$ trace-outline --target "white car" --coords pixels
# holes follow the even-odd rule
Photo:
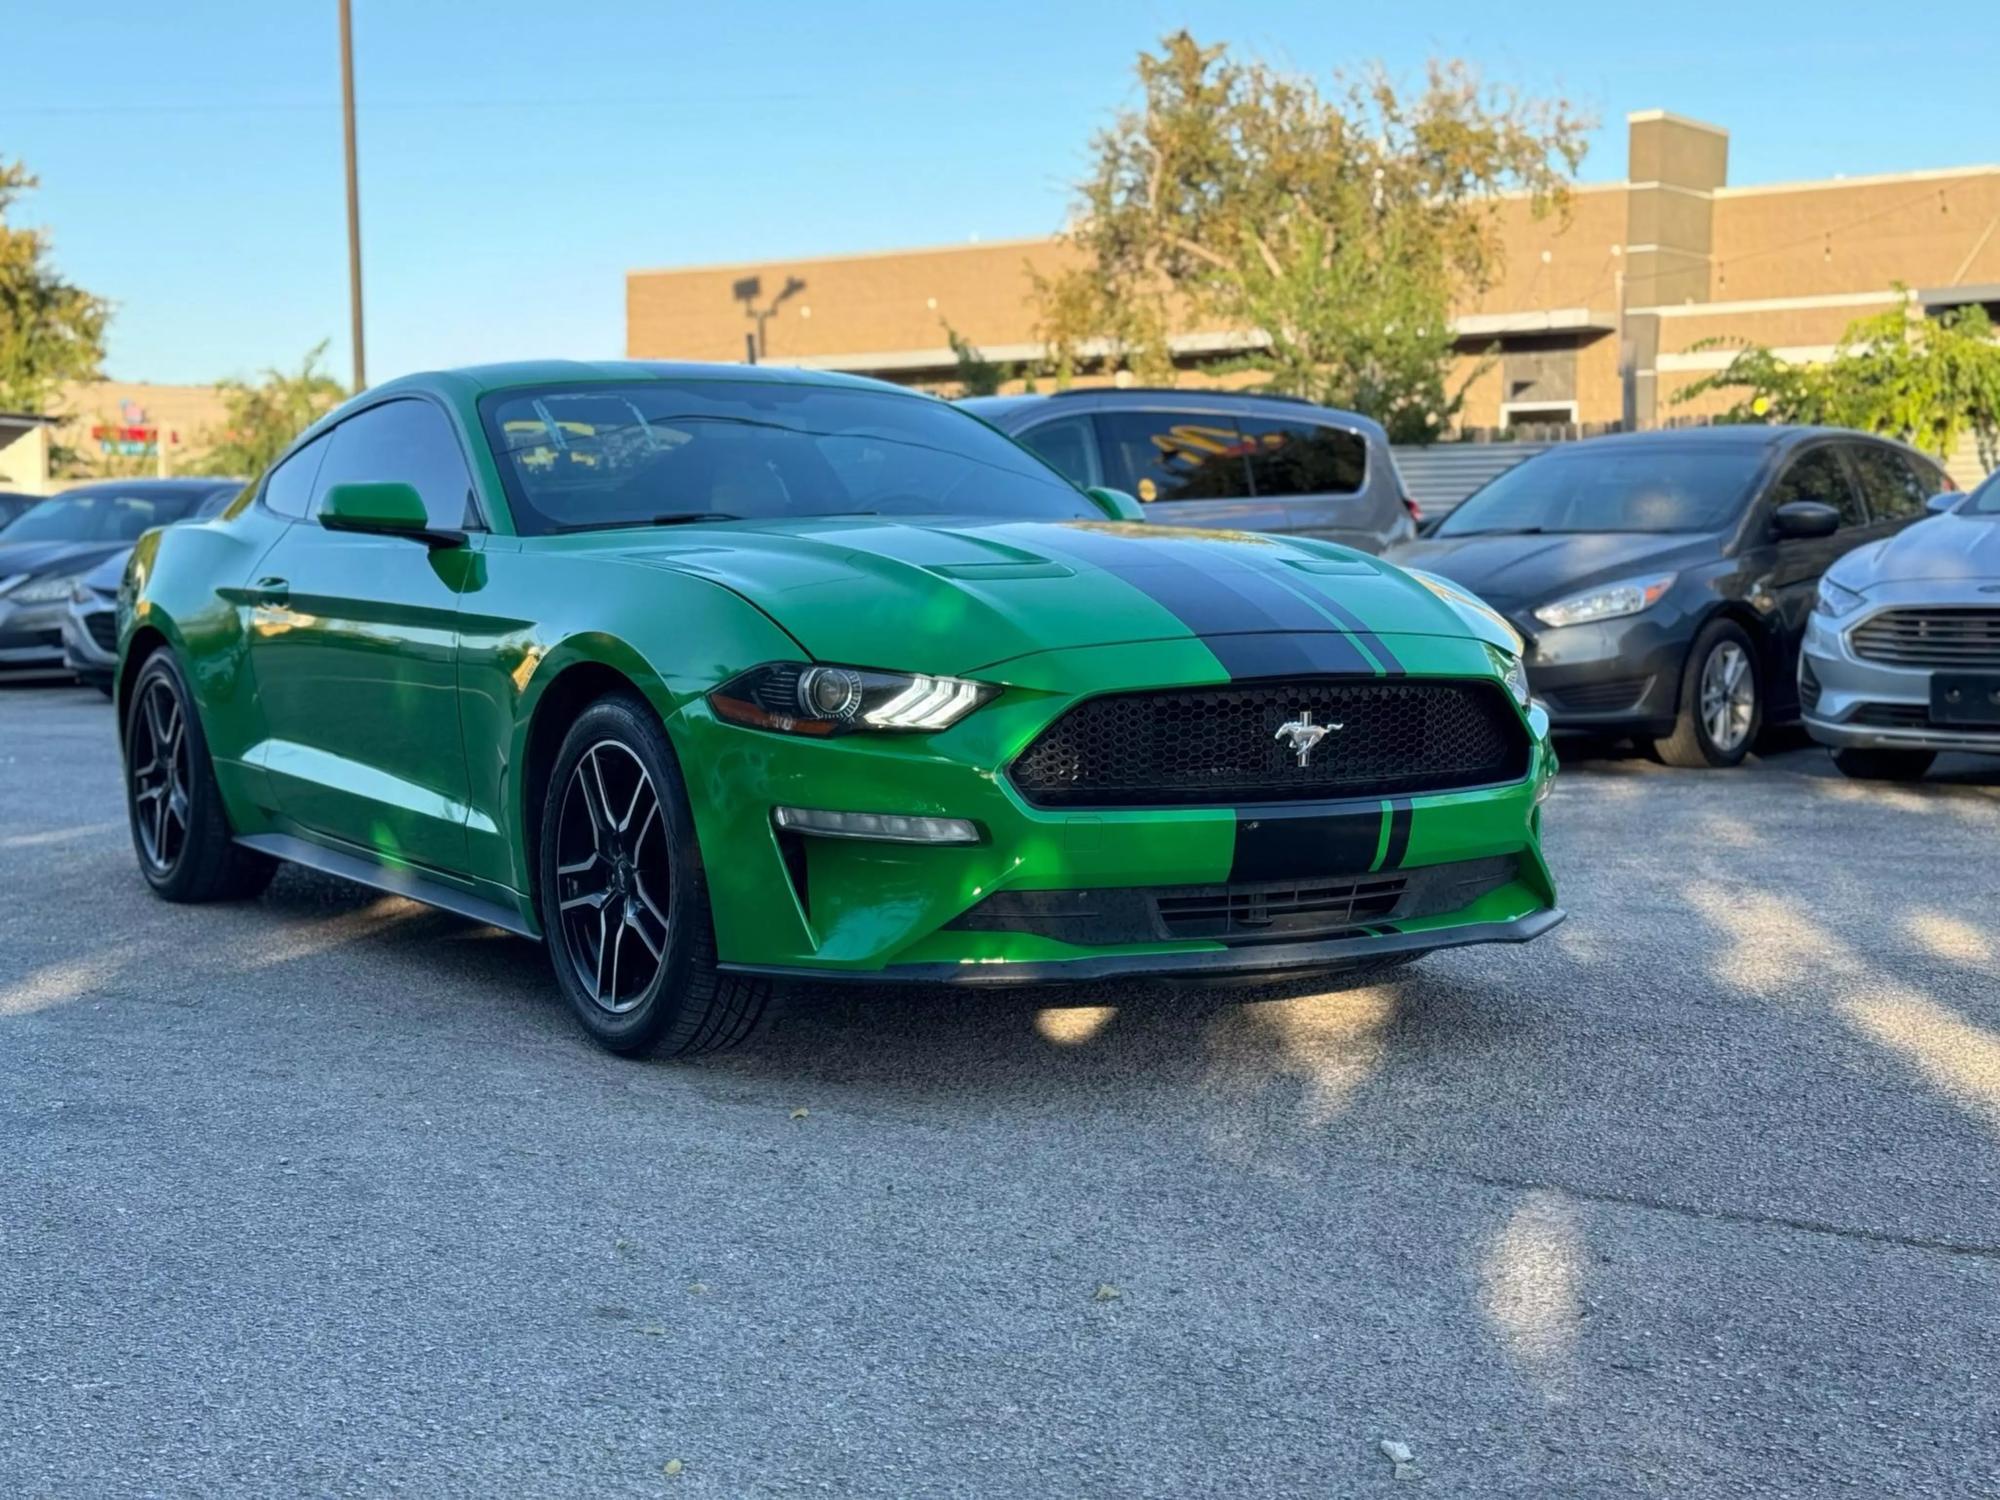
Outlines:
[[[1806,729],[1831,748],[1836,765],[1850,776],[1883,779],[1919,778],[1940,751],[2000,754],[2000,474],[1969,495],[1950,493],[1932,498],[1933,517],[1847,555],[1824,574],[1802,647],[1799,685]]]

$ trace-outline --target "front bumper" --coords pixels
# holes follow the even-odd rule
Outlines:
[[[1935,592],[1924,585],[1890,585],[1870,592],[1868,605],[1836,621],[1816,611],[1810,616],[1800,655],[1800,692],[1804,726],[1813,739],[1830,747],[2000,754],[2000,726],[1939,725],[1930,721],[1931,669],[1888,665],[1857,657],[1849,643],[1852,629],[1888,607],[1939,604]]]
[[[72,600],[62,613],[61,632],[64,663],[68,669],[89,680],[107,680],[114,675],[117,667],[115,598],[92,597],[86,600]]]
[[[59,600],[24,605],[12,603],[0,596],[0,675],[39,675],[64,670],[62,625],[68,602]]]
[[[1509,616],[1527,643],[1526,663],[1532,690],[1545,705],[1556,733],[1634,733],[1658,736],[1671,733],[1678,708],[1681,676],[1691,636],[1688,622],[1678,611],[1657,607],[1637,615],[1559,629],[1545,626],[1521,610]]]
[[[801,976],[995,983],[1063,982],[1112,974],[1247,974],[1342,968],[1378,955],[1536,936],[1558,919],[1554,886],[1538,847],[1539,801],[1556,766],[1540,709],[1525,716],[1532,747],[1528,776],[1510,784],[1401,798],[1260,807],[1032,808],[1000,769],[1073,702],[1100,691],[1203,686],[1227,680],[1200,642],[1183,640],[1048,653],[1009,664],[1004,695],[947,732],[925,736],[854,735],[817,742],[718,722],[699,701],[668,722],[684,766],[701,768],[688,785],[713,912],[719,962],[735,970]],[[1156,890],[1246,881],[1244,848],[1294,862],[1263,875],[1284,880],[1507,857],[1513,876],[1454,911],[1376,922],[1324,942],[1070,941],[1043,931],[968,926],[958,919],[996,893]],[[972,820],[983,834],[978,845],[906,845],[783,834],[771,822],[775,806]],[[1491,659],[1478,641],[1403,636],[1391,643],[1412,676],[1491,677]]]

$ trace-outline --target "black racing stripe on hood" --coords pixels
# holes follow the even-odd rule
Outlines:
[[[1345,605],[1325,595],[1317,595],[1315,602],[1342,623],[1369,653],[1380,663],[1383,673],[1388,676],[1406,676],[1405,669],[1393,652],[1377,633],[1370,629],[1361,618]]]
[[[1262,571],[1241,564],[1211,573],[1168,552],[1164,542],[1140,541],[1103,535],[1080,528],[1066,528],[1055,548],[1105,572],[1152,598],[1206,643],[1234,678],[1312,673],[1370,673],[1374,671],[1359,649],[1304,597]],[[1287,638],[1318,638],[1315,644],[1287,650],[1278,643]],[[1250,642],[1238,649],[1224,644],[1234,636],[1247,636]]]
[[[1311,634],[1275,632],[1200,637],[1203,643],[1234,680],[1243,681],[1262,678],[1368,674],[1373,670],[1349,637],[1324,630]]]
[[[1401,796],[1390,800],[1388,835],[1380,868],[1391,870],[1400,868],[1408,849],[1413,818],[1413,805],[1411,799]]]
[[[1382,803],[1374,801],[1338,805],[1318,804],[1295,808],[1239,808],[1230,882],[1253,882],[1368,873],[1373,865],[1382,835]]]

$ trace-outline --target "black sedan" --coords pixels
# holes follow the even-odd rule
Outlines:
[[[1504,472],[1454,510],[1429,537],[1390,551],[1390,560],[1456,582],[1508,617],[1526,639],[1529,680],[1561,732],[1638,738],[1670,765],[1725,766],[1740,762],[1765,724],[1797,718],[1796,660],[1820,575],[1845,552],[1923,518],[1927,499],[1951,484],[1933,459],[1902,445],[1843,429],[1719,426],[1606,437],[1553,449]]]
[[[240,490],[240,481],[203,478],[108,481],[82,485],[36,503],[0,533],[0,676],[58,674],[65,670],[63,619],[80,577],[110,557],[126,550],[148,530],[184,519],[217,494]]]

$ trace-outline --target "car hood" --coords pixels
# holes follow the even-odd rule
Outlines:
[[[1133,523],[953,521],[827,518],[679,532],[622,552],[631,559],[709,577],[756,603],[818,659],[950,673],[972,671],[1040,651],[1161,639],[1310,632],[1442,635],[1507,644],[1500,622],[1466,616],[1393,566],[1331,543]]]
[[[1856,591],[1887,583],[1965,580],[2000,580],[2000,517],[1946,515],[1921,521],[1881,541],[1856,550],[1831,570],[1836,581]]]
[[[84,576],[84,582],[91,588],[103,593],[115,593],[121,585],[125,571],[134,550],[131,546],[125,546],[105,558],[89,570]]]
[[[54,541],[7,543],[4,533],[0,533],[0,578],[24,575],[36,577],[85,572],[106,558],[129,550],[132,545],[129,541],[105,542],[101,541],[79,542]]]
[[[1422,539],[1390,550],[1388,559],[1400,566],[1424,569],[1453,580],[1503,612],[1515,614],[1586,588],[1649,571],[1669,571],[1716,552],[1714,539],[1680,534],[1599,532],[1551,534],[1496,534]]]

